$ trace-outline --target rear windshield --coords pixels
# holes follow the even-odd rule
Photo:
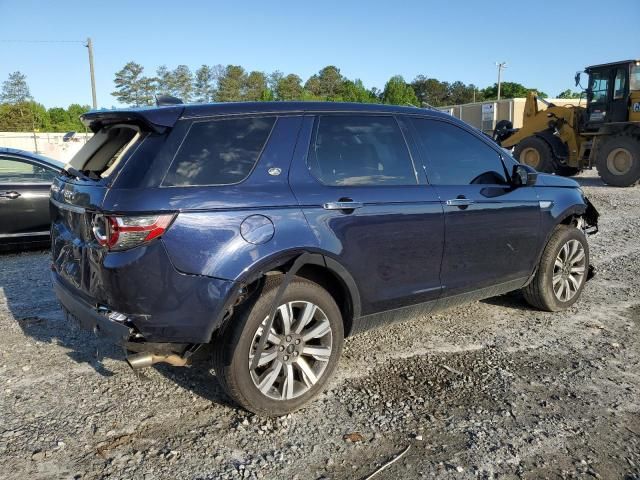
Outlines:
[[[130,125],[115,125],[101,129],[91,139],[74,157],[70,162],[71,166],[93,179],[107,178],[133,149],[137,142],[144,137],[136,126]]]
[[[244,180],[250,173],[255,165],[275,123],[276,117],[254,117],[250,118],[215,120],[193,122],[175,157],[163,183],[168,186],[195,186],[236,184]]]

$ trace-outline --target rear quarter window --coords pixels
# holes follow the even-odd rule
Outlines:
[[[276,117],[254,117],[250,118],[226,119],[193,122],[175,156],[163,182],[164,186],[192,186],[227,185],[239,183],[248,177],[258,160],[276,121]]]

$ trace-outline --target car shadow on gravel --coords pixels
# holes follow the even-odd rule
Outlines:
[[[525,300],[523,294],[519,291],[514,291],[503,295],[488,298],[480,301],[482,303],[502,307],[510,308],[523,311],[532,312],[537,310],[529,305]]]
[[[116,347],[75,326],[70,319],[66,318],[53,291],[50,280],[48,267],[50,260],[47,251],[33,251],[0,256],[2,271],[0,275],[0,290],[5,296],[9,322],[14,321],[22,331],[24,335],[44,344],[57,345],[67,350],[66,355],[76,363],[87,364],[102,376],[110,376],[114,374],[102,362],[103,358],[123,359],[123,353]]]
[[[154,369],[164,377],[174,383],[198,396],[211,402],[225,407],[238,408],[231,399],[225,394],[219,381],[212,369],[211,354],[211,345],[203,345],[193,357],[191,365],[186,368],[178,367],[162,364],[155,364]]]
[[[581,187],[609,187],[601,178],[597,177],[575,177],[574,180],[579,183]]]

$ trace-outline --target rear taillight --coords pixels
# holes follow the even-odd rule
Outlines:
[[[160,236],[168,229],[177,214],[161,214],[156,215],[117,216],[103,215],[96,215],[93,220],[92,225],[93,234],[99,244],[110,250],[125,250],[142,244]]]

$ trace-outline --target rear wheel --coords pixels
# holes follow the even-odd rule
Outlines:
[[[534,136],[530,136],[519,142],[514,151],[514,156],[522,163],[530,166],[540,172],[549,173],[553,173],[556,171],[553,159],[553,153],[549,145],[542,139]]]
[[[529,304],[542,310],[551,311],[558,311],[567,309],[577,301],[581,293],[587,278],[589,265],[589,252],[587,240],[583,232],[577,228],[565,225],[558,225],[552,234],[543,253],[534,278],[523,290],[524,297]]]
[[[272,416],[284,415],[299,408],[320,393],[335,369],[342,350],[343,340],[343,325],[340,310],[329,293],[313,282],[297,277],[290,283],[281,299],[269,332],[265,332],[272,303],[282,280],[280,276],[267,281],[258,299],[229,320],[216,339],[214,346],[214,368],[224,389],[239,405],[257,414]],[[260,341],[266,335],[264,346],[254,369],[254,360]]]
[[[632,186],[640,181],[640,140],[632,135],[622,134],[613,136],[604,140],[598,150],[596,161],[596,166],[599,174],[604,181],[610,185],[623,187]]]

